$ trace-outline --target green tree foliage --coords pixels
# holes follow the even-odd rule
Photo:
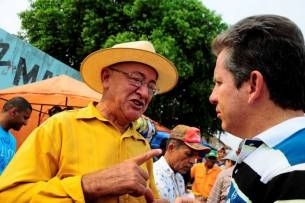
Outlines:
[[[153,119],[170,128],[179,123],[200,127],[202,132],[215,131],[218,127],[216,120],[214,107],[209,103],[208,99],[211,89],[215,59],[210,50],[210,43],[217,34],[227,27],[215,13],[209,10],[198,0],[88,0],[37,0],[31,2],[30,8],[20,14],[25,37],[33,45],[78,70],[81,62],[86,55],[101,48],[110,47],[116,43],[134,40],[149,40],[153,42],[157,52],[172,60],[177,67],[180,76],[178,84],[171,92],[155,97],[146,114]]]

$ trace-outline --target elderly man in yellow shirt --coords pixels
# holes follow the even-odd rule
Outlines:
[[[195,163],[191,169],[192,191],[197,198],[203,202],[205,202],[206,201],[213,186],[219,173],[221,172],[221,168],[216,164],[217,160],[217,151],[213,150],[212,150],[207,154],[206,154],[204,159],[202,163]]]
[[[92,102],[85,108],[61,112],[51,117],[32,132],[20,148],[0,178],[0,202],[12,203],[17,202],[69,203],[98,202],[108,203],[127,202],[136,202],[141,203],[152,202],[159,197],[153,178],[153,164],[152,157],[160,154],[161,150],[151,150],[148,141],[137,132],[135,127],[132,123],[144,113],[154,95],[164,93],[171,90],[177,84],[178,76],[175,66],[167,59],[156,53],[152,44],[147,41],[135,41],[116,45],[111,48],[99,50],[89,55],[82,63],[80,71],[84,82],[93,89],[104,94],[99,102]]]

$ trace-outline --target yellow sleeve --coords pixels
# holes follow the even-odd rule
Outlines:
[[[153,191],[154,197],[156,199],[160,199],[160,196],[157,188],[155,183],[153,171],[153,160],[151,159],[147,164],[149,176],[149,185],[152,191]]]
[[[43,203],[54,202],[59,203],[63,202],[67,203],[71,202],[85,202],[81,186],[81,175],[71,176],[67,175],[59,179],[56,174],[59,169],[61,142],[60,129],[56,120],[51,120],[44,123],[33,131],[21,146],[4,172],[0,177],[0,202],[7,202],[11,203],[16,202],[45,202]]]

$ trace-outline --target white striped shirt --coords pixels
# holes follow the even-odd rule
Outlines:
[[[290,202],[305,202],[305,117],[298,117],[286,121],[275,126],[258,135],[252,140],[246,140],[241,151],[238,162],[233,172],[233,177],[227,201],[229,203],[246,203],[250,202],[257,203],[264,203],[275,202],[279,203]]]

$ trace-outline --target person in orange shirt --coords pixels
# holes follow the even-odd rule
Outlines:
[[[206,201],[218,175],[221,171],[221,168],[216,164],[217,160],[217,151],[213,150],[211,150],[205,157],[203,162],[194,164],[194,165],[191,169],[192,187],[192,191],[196,197],[197,198],[203,202],[205,202]]]

